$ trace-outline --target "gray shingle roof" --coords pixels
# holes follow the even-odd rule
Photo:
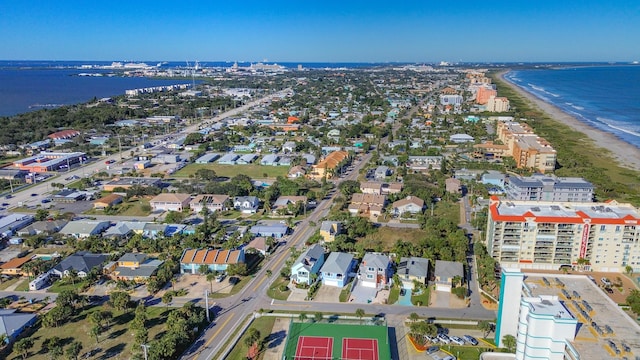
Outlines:
[[[352,254],[337,252],[332,252],[328,257],[320,271],[324,273],[329,273],[346,274],[350,269],[353,258]]]
[[[439,277],[443,280],[448,279],[452,279],[456,276],[464,277],[463,264],[459,262],[446,261],[440,260],[436,260],[435,265],[435,276]]]
[[[302,263],[307,270],[310,270],[310,263],[315,263],[319,259],[324,256],[324,251],[323,247],[318,244],[314,244],[300,255],[294,264]]]
[[[61,262],[53,268],[56,270],[63,273],[64,271],[71,270],[88,273],[92,268],[99,266],[107,260],[107,255],[103,254],[95,254],[87,252],[79,252],[66,258]]]
[[[429,265],[429,259],[416,257],[402,257],[397,269],[397,273],[401,275],[408,275],[421,277],[425,277],[428,275]]]

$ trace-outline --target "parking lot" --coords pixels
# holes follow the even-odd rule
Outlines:
[[[640,326],[622,311],[616,303],[601,289],[584,275],[573,275],[527,274],[525,282],[531,290],[534,296],[543,295],[556,295],[579,321],[579,328],[575,339],[574,346],[580,354],[589,354],[589,358],[600,359],[620,358],[624,357],[631,358],[640,355]],[[559,284],[555,279],[561,280]]]

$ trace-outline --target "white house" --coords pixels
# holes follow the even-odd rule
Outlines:
[[[318,275],[321,267],[324,263],[324,249],[319,244],[314,244],[308,248],[298,257],[296,261],[291,267],[291,278],[294,283],[303,283],[309,285],[312,283],[312,275],[314,274]]]
[[[358,272],[358,280],[364,287],[379,288],[388,284],[391,276],[391,262],[388,256],[376,253],[366,253],[360,265]]]

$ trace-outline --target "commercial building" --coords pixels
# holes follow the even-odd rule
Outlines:
[[[13,161],[13,167],[22,170],[27,170],[33,173],[40,173],[60,170],[65,169],[72,165],[86,161],[86,154],[82,152],[72,152],[68,153],[54,152],[40,152],[42,153],[19,160]]]
[[[627,266],[631,266],[634,272],[640,272],[640,214],[636,208],[629,204],[620,204],[615,201],[604,203],[535,202],[531,201],[502,201],[496,197],[492,197],[489,206],[486,242],[488,251],[503,267],[558,270],[562,266],[578,267],[585,270],[612,272],[623,272]]]
[[[203,265],[207,266],[209,271],[226,271],[229,265],[243,263],[245,262],[244,250],[225,250],[203,249],[184,249],[180,262],[180,267],[181,273],[200,274],[202,264]]]
[[[309,175],[311,178],[316,179],[329,178],[333,177],[338,170],[338,167],[343,164],[347,160],[349,156],[348,152],[344,151],[334,151],[328,155],[321,161],[317,164],[312,166],[312,171]]]
[[[505,182],[505,193],[508,200],[517,200],[573,202],[593,202],[594,196],[594,186],[589,182],[582,178],[575,178],[548,176],[540,174],[535,174],[529,177],[515,176],[509,176]]]

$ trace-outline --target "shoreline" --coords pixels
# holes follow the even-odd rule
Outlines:
[[[582,133],[592,140],[595,145],[606,150],[610,153],[612,158],[616,160],[620,166],[631,169],[636,171],[640,171],[640,149],[630,144],[611,133],[606,132],[581,121],[574,116],[564,111],[556,106],[541,99],[523,89],[516,84],[508,80],[505,76],[510,70],[505,70],[498,73],[497,77],[519,95],[528,101],[540,110],[549,116],[552,120],[563,124],[578,132]]]

